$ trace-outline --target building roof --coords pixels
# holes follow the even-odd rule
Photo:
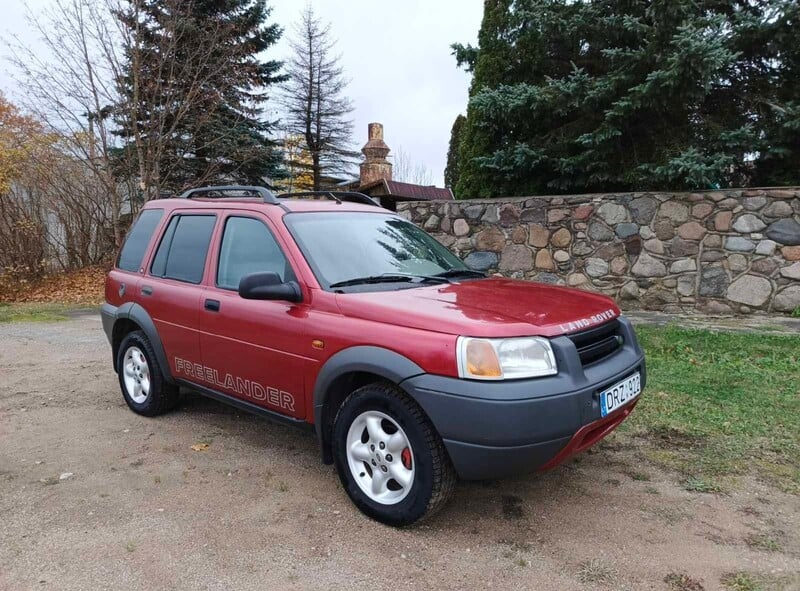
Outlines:
[[[358,190],[367,193],[376,188],[382,186],[385,191],[382,195],[388,195],[394,197],[398,200],[454,200],[453,192],[448,188],[442,188],[433,186],[419,185],[391,180],[381,179],[359,187]]]

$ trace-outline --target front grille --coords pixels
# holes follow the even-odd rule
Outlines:
[[[567,336],[575,345],[582,363],[585,366],[598,362],[615,352],[623,344],[623,338],[619,330],[619,321],[615,319],[600,326],[584,331],[572,334]]]

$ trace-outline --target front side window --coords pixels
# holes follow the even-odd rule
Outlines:
[[[207,254],[216,219],[214,215],[176,215],[171,220],[162,238],[151,267],[151,275],[193,283],[201,283]]]
[[[142,211],[130,230],[126,238],[117,261],[117,267],[122,270],[134,272],[139,272],[145,252],[155,230],[163,215],[163,209],[147,209]]]
[[[323,288],[335,288],[343,282],[354,282],[360,279],[377,284],[381,277],[387,278],[448,276],[453,274],[476,275],[458,258],[431,236],[413,224],[395,216],[373,213],[337,213],[319,212],[288,214],[284,219]]]
[[[259,272],[270,272],[278,274],[282,281],[286,282],[295,280],[295,276],[287,260],[274,237],[265,224],[256,219],[247,217],[229,217],[226,222],[220,252],[217,274],[217,286],[226,289],[238,289],[241,278],[249,274]]]

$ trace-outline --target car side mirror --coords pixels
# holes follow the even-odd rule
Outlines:
[[[239,296],[245,299],[260,300],[284,300],[292,302],[298,302],[302,301],[302,294],[299,286],[295,281],[283,282],[277,273],[269,272],[258,272],[243,276],[240,281],[238,290]]]

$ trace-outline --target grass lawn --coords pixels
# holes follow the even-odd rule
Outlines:
[[[638,326],[637,333],[647,356],[648,380],[643,397],[622,432],[647,441],[642,451],[649,459],[682,472],[686,489],[706,492],[716,492],[734,484],[736,474],[753,473],[786,491],[800,493],[800,336],[728,333],[667,327]]]
[[[67,319],[68,313],[88,309],[88,307],[75,304],[43,303],[8,303],[0,302],[0,323],[17,322],[37,322],[35,321],[47,322],[58,321]]]

